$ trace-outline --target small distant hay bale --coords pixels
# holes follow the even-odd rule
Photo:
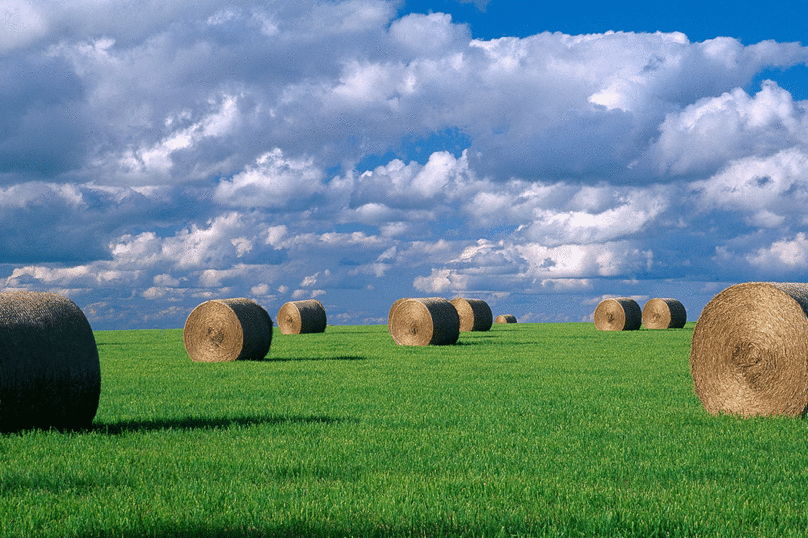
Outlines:
[[[314,333],[321,333],[325,331],[327,323],[326,311],[321,303],[315,299],[286,302],[278,312],[277,319],[278,326],[284,335]]]
[[[605,299],[597,305],[594,315],[594,322],[597,329],[605,331],[618,331],[635,330],[639,329],[642,323],[642,312],[638,303],[633,299],[626,297]]]
[[[707,411],[713,414],[723,413],[744,416],[764,415],[805,416],[808,405],[808,283],[772,283],[750,282],[731,286],[717,294],[704,308],[695,327],[691,344],[690,365],[696,393]]]
[[[391,335],[396,343],[400,345],[416,346],[437,345],[451,345],[457,342],[460,330],[460,320],[456,308],[448,301],[442,298],[408,298],[397,301],[391,309],[388,321],[388,327]]]
[[[70,300],[57,294],[40,292],[2,292],[0,296],[0,431],[9,432],[33,428],[75,430],[90,427],[99,406],[101,377],[98,351],[91,327],[80,308]]]
[[[511,314],[501,314],[496,317],[494,321],[495,324],[502,324],[517,323],[517,320],[515,316]]]
[[[645,328],[653,329],[683,328],[687,320],[686,310],[682,303],[675,299],[667,298],[655,298],[648,301],[643,308],[642,315],[642,323]]]
[[[461,332],[476,331],[489,331],[493,322],[493,317],[492,312],[489,306],[484,300],[474,299],[455,298],[451,300],[451,304],[455,307],[459,315]]]
[[[238,360],[261,360],[269,353],[272,337],[272,321],[265,309],[250,299],[242,298],[211,300],[198,305],[187,318],[184,329],[183,338],[186,350],[192,361],[199,362],[226,362]]]

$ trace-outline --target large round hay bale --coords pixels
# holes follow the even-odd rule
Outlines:
[[[607,331],[614,331],[635,330],[639,329],[642,323],[642,312],[637,302],[631,298],[625,297],[620,298],[611,298],[602,300],[598,305],[594,313],[594,322],[597,329]]]
[[[278,326],[284,335],[294,334],[321,333],[325,331],[327,322],[326,313],[322,304],[316,299],[286,302],[278,312],[277,319]]]
[[[494,324],[502,324],[517,323],[517,320],[515,316],[511,314],[502,314],[497,316],[494,320]]]
[[[455,298],[451,300],[451,303],[457,310],[460,322],[460,332],[477,331],[489,331],[493,322],[493,317],[492,312],[489,306],[484,300],[476,299]]]
[[[695,327],[691,344],[690,365],[696,393],[707,411],[714,414],[721,413],[746,416],[759,415],[805,416],[808,403],[808,284],[750,282],[729,287],[718,294],[706,305]]]
[[[451,345],[457,342],[459,335],[460,320],[456,308],[448,301],[442,298],[409,298],[400,300],[395,308],[391,308],[388,324],[389,330],[395,342],[400,345],[420,346],[433,345]]]
[[[683,328],[687,320],[686,309],[679,300],[668,298],[655,298],[648,301],[643,308],[642,315],[642,323],[645,328],[653,329]]]
[[[36,292],[2,292],[0,296],[0,431],[13,431],[32,428],[82,429],[89,427],[96,414],[99,403],[101,378],[98,351],[91,327],[80,308],[69,299],[52,293]]]
[[[184,344],[189,357],[195,362],[225,362],[239,360],[262,360],[267,354],[271,345],[272,335],[272,321],[265,309],[250,299],[242,298],[211,300],[199,305],[191,312],[186,321],[183,334]]]

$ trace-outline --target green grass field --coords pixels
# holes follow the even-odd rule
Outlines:
[[[498,324],[486,333],[462,333],[456,346],[419,348],[396,346],[384,326],[329,326],[325,334],[285,336],[276,331],[267,361],[207,364],[191,362],[183,347],[181,330],[96,332],[102,370],[101,404],[91,432],[36,431],[0,436],[0,536],[97,537],[254,536],[802,536],[808,527],[808,424],[802,419],[713,417],[704,411],[693,390],[688,361],[693,322],[684,329],[660,331],[600,332],[591,324]]]

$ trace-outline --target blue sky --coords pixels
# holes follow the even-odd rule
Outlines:
[[[285,301],[315,297],[324,303],[331,324],[385,323],[390,303],[404,296],[477,297],[488,301],[495,313],[512,313],[525,322],[589,321],[599,300],[611,296],[679,298],[693,321],[716,292],[741,281],[803,281],[808,264],[808,115],[806,30],[798,1],[762,6],[748,2],[553,2],[356,0],[246,3],[221,0],[147,2],[10,0],[0,7],[0,246],[0,288],[54,291],[74,299],[96,329],[181,327],[193,307],[210,298],[250,297],[274,315]]]

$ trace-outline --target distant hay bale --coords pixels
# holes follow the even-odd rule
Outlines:
[[[474,299],[455,298],[451,300],[451,303],[457,310],[460,322],[460,332],[477,331],[489,331],[493,322],[493,317],[492,312],[489,306],[484,300]]]
[[[642,324],[648,329],[656,329],[683,328],[687,320],[687,316],[685,308],[682,303],[675,299],[665,298],[655,298],[648,301],[643,308],[642,315]]]
[[[99,403],[101,378],[98,351],[91,327],[80,308],[69,299],[52,293],[36,292],[2,292],[0,296],[0,431],[9,432],[32,428],[55,428],[68,430],[89,428],[96,414]]]
[[[199,362],[226,362],[238,360],[262,360],[267,354],[271,345],[272,335],[272,321],[265,309],[250,299],[242,298],[209,300],[197,306],[187,318],[184,329],[183,338],[186,350],[192,361]]]
[[[395,308],[391,308],[388,324],[389,331],[395,342],[400,345],[418,346],[435,345],[451,345],[457,342],[459,335],[460,320],[456,308],[448,301],[442,298],[405,298],[394,303]]]
[[[621,298],[611,298],[601,301],[596,308],[594,315],[594,322],[597,329],[605,331],[615,331],[636,330],[640,328],[642,321],[642,312],[637,302],[631,298],[623,297]]]
[[[502,324],[517,323],[517,320],[515,316],[511,314],[506,314],[502,315],[498,315],[493,322],[496,324]]]
[[[277,319],[278,326],[284,335],[314,333],[321,333],[325,331],[327,323],[326,313],[322,304],[317,299],[310,299],[285,303],[278,312]]]
[[[766,415],[804,416],[808,405],[808,283],[772,283],[750,282],[731,286],[717,294],[704,308],[695,327],[691,344],[690,365],[696,393],[707,411],[713,414],[722,413],[745,416]]]

